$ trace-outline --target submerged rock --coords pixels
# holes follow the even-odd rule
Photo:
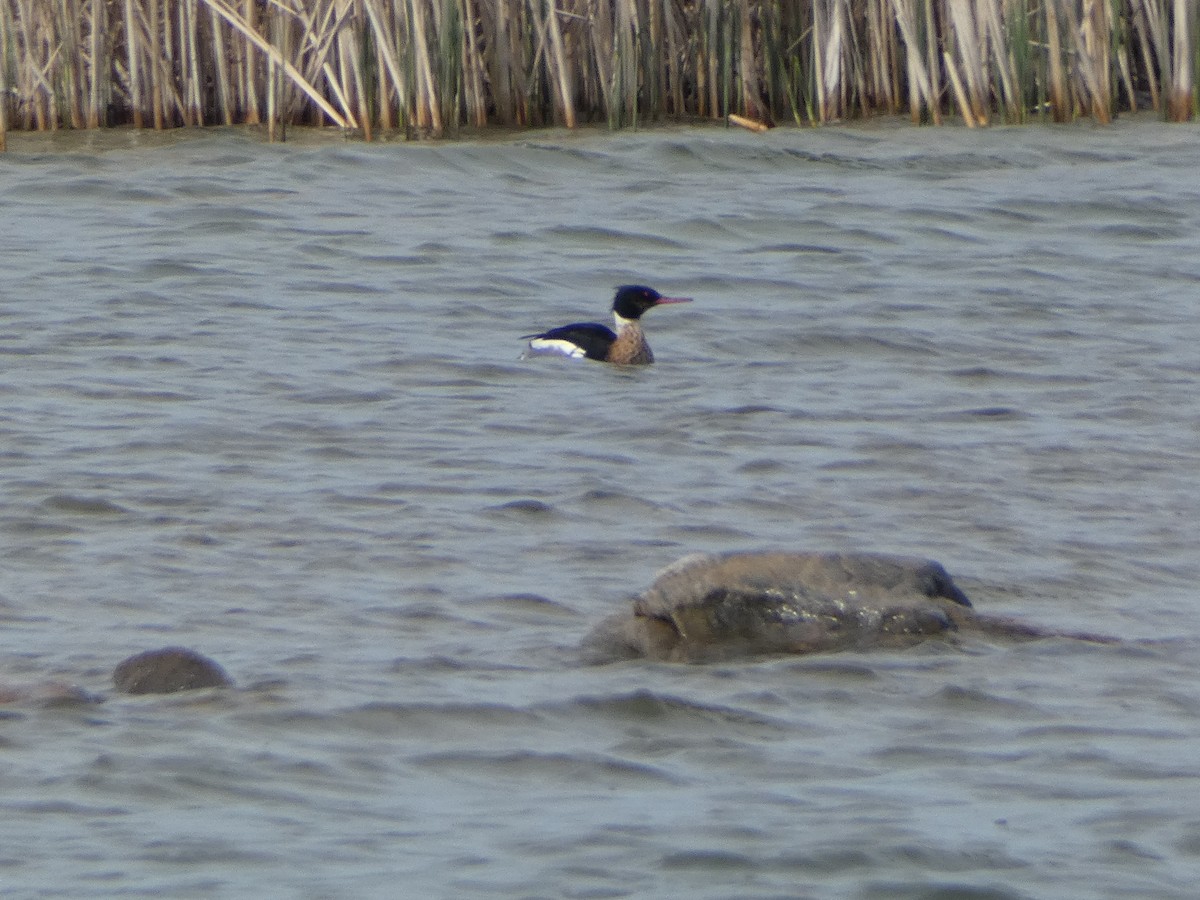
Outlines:
[[[212,660],[190,649],[179,647],[169,647],[145,652],[128,658],[117,665],[113,673],[113,682],[118,690],[130,694],[169,693],[200,688],[229,686],[233,683],[221,666]]]
[[[976,614],[968,598],[939,563],[924,559],[865,553],[796,553],[764,552],[687,556],[660,572],[652,586],[633,600],[631,609],[604,620],[585,640],[585,647],[598,658],[643,657],[664,661],[699,662],[770,653],[807,653],[906,645],[969,628],[1010,637],[1038,637],[1043,633],[1019,622]]]
[[[50,708],[84,706],[102,703],[103,698],[76,685],[59,681],[50,681],[31,685],[0,685],[0,705],[21,704]]]

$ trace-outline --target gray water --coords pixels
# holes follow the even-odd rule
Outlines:
[[[15,136],[0,166],[0,683],[19,698],[0,708],[0,893],[7,897],[820,897],[874,898],[1193,897],[1200,874],[1200,485],[1200,139],[1195,128],[1125,120],[1110,128],[918,129],[885,125],[750,134],[713,127],[612,134],[548,132],[462,143],[369,145],[311,138],[275,147],[242,133]],[[635,662],[582,666],[576,649],[586,630],[684,553],[764,548],[886,551],[935,557],[984,611],[1128,639],[1113,646],[1052,639],[1016,644],[969,638],[904,650],[688,666]],[[606,316],[613,286],[631,281],[696,298],[645,317],[658,365],[633,371],[568,360],[518,361],[522,333]],[[122,657],[166,644],[193,647],[224,664],[238,688],[156,698],[114,697],[108,675]],[[108,696],[102,705],[45,700],[53,682]]]

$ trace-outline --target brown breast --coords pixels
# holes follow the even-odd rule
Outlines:
[[[630,365],[649,364],[654,361],[654,356],[648,344],[640,327],[634,324],[630,324],[621,328],[616,339],[609,349],[606,361],[612,363],[620,365]]]

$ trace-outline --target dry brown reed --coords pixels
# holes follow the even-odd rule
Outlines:
[[[1200,28],[1196,0],[0,0],[0,142],[6,129],[90,128],[123,124],[153,128],[267,122],[270,139],[282,139],[286,125],[330,124],[371,137],[377,128],[436,135],[461,127],[563,125],[602,120],[617,128],[665,119],[740,117],[753,122],[823,123],[908,109],[913,121],[939,123],[954,115],[969,125],[1086,116],[1105,123],[1120,111],[1153,108],[1174,122],[1192,118],[1200,100]]]

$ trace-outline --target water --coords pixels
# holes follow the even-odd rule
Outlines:
[[[240,133],[14,136],[0,171],[0,358],[1,684],[29,694],[0,708],[0,889],[6,897],[941,897],[1192,897],[1200,874],[1200,553],[1200,391],[1200,157],[1194,129],[1126,119],[1111,128],[919,129],[881,125],[754,135],[714,128],[530,136],[440,145],[366,145],[314,138],[272,147]],[[1129,638],[1121,645],[986,642],[706,666],[580,665],[576,646],[589,627],[685,552],[767,548],[900,551],[940,559],[984,611]],[[523,333],[605,314],[613,285],[629,281],[696,298],[645,318],[658,366],[630,372],[570,361],[517,361]],[[125,655],[173,643],[196,648],[225,665],[238,690],[154,698],[111,697],[108,674]],[[52,681],[110,695],[101,706],[40,701]]]

